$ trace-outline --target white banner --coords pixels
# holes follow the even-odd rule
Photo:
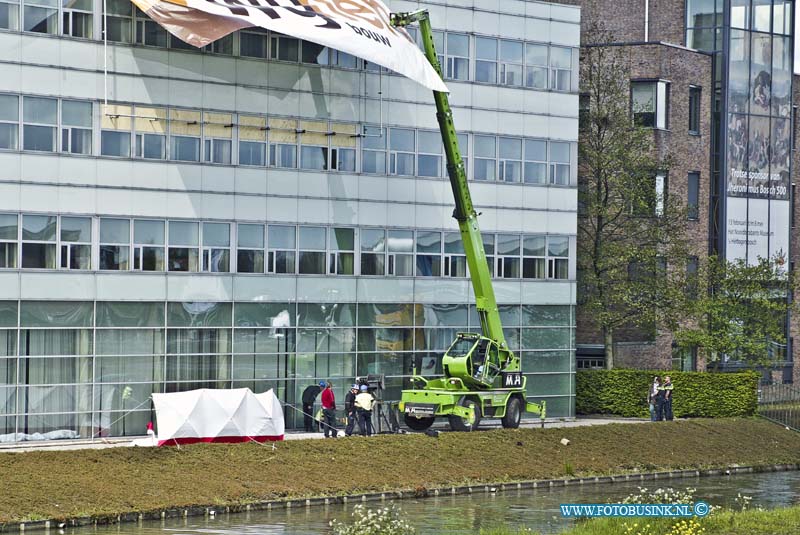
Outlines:
[[[446,86],[406,31],[392,26],[389,20],[390,11],[381,0],[132,0],[140,9],[175,36],[192,45],[201,47],[241,28],[256,26],[342,51],[390,69],[436,91],[447,92]]]

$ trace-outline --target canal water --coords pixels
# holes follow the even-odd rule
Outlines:
[[[637,491],[640,486],[651,489],[671,487],[677,489],[696,488],[696,498],[715,505],[732,506],[739,493],[754,498],[751,505],[771,508],[800,504],[800,471],[773,473],[674,479],[670,480],[600,484],[519,491],[510,491],[494,494],[481,493],[469,496],[440,497],[396,502],[421,535],[448,534],[476,534],[480,529],[504,525],[515,527],[527,527],[544,534],[558,534],[571,526],[573,521],[562,519],[559,512],[559,503],[603,503],[616,502]],[[105,527],[68,529],[63,532],[72,535],[282,535],[305,535],[330,533],[329,523],[331,519],[348,520],[353,505],[336,505],[234,514],[126,524]],[[376,502],[367,502],[366,507],[376,508],[383,505]]]

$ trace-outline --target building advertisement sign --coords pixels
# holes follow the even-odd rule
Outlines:
[[[788,256],[790,215],[791,111],[791,83],[792,61],[790,36],[732,28],[730,34],[727,121],[727,151],[724,168],[726,179],[725,255],[728,260],[744,259],[750,264],[756,264],[760,258],[774,259]]]
[[[134,4],[176,37],[199,48],[244,27],[259,27],[342,51],[395,71],[433,90],[447,92],[446,86],[407,32],[390,24],[390,11],[381,0],[131,0]]]

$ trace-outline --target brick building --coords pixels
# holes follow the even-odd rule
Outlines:
[[[669,193],[683,198],[689,207],[686,224],[694,255],[718,254],[732,260],[740,257],[751,260],[783,253],[796,261],[796,235],[790,244],[790,210],[794,210],[791,181],[792,105],[792,29],[792,1],[711,0],[586,0],[579,2],[582,7],[582,45],[593,45],[589,29],[597,25],[613,34],[614,45],[622,48],[630,61],[632,105],[641,106],[652,90],[653,132],[656,151],[673,156],[667,184]],[[697,361],[696,352],[675,352],[670,334],[660,331],[654,337],[632,329],[619,331],[615,337],[615,365],[629,367],[694,370],[706,367]],[[601,333],[578,307],[577,351],[578,369],[603,365],[603,343]],[[790,381],[799,375],[792,365],[791,337],[787,348],[778,346],[773,380]],[[796,332],[800,324],[793,318],[791,332]],[[769,193],[759,194],[762,183]]]

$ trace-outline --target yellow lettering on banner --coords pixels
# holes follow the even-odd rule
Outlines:
[[[198,138],[201,134],[201,113],[197,111],[170,109],[170,124],[171,134],[197,136]]]
[[[300,4],[310,7],[316,11],[329,14],[333,16],[340,16],[358,23],[365,23],[370,25],[379,30],[387,30],[396,35],[402,35],[402,33],[389,24],[389,14],[381,3],[375,0],[299,0]]]
[[[354,137],[357,131],[357,126],[354,124],[331,123],[331,131],[335,132],[335,135],[331,136],[331,143],[333,147],[356,148],[356,137]]]
[[[166,134],[167,130],[167,110],[164,108],[156,108],[136,106],[134,124],[136,132],[151,133]]]
[[[238,120],[239,126],[239,138],[244,140],[265,142],[267,139],[267,133],[265,129],[267,124],[265,117],[251,116],[246,116],[240,115]]]
[[[132,107],[125,105],[103,105],[102,107],[101,128],[105,129],[130,131],[132,123],[131,121]]]
[[[207,112],[204,115],[204,124],[205,130],[204,135],[208,137],[231,139],[232,135],[232,129],[231,125],[233,121],[231,114]]]
[[[280,143],[289,143],[293,144],[297,142],[296,124],[297,126],[296,120],[276,118],[269,118],[270,136],[270,141]]]
[[[328,126],[328,122],[312,121],[300,121],[300,129],[306,131],[301,136],[301,143],[308,145],[317,145],[328,146],[328,135],[327,137]]]

